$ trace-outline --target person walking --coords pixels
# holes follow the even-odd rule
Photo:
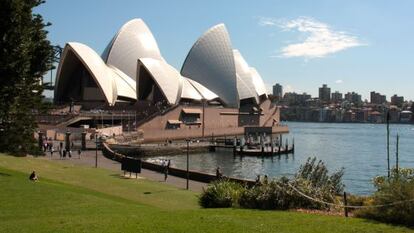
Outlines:
[[[167,177],[168,179],[169,166],[167,165],[168,166],[164,166],[164,180],[166,183]]]

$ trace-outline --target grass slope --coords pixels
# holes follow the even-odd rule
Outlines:
[[[200,209],[197,204],[197,198],[195,193],[174,188],[160,183],[143,180],[133,180],[121,179],[110,171],[79,166],[69,166],[65,163],[29,158],[18,158],[0,155],[0,232],[239,232],[395,232],[414,232],[406,228],[387,225],[360,219],[312,215],[294,212],[272,211],[263,211],[236,209]],[[28,180],[28,174],[33,168],[39,173],[40,182],[33,183]]]

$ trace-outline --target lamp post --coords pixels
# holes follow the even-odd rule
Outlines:
[[[189,187],[189,145],[190,139],[186,139],[187,145],[186,160],[186,174],[187,172],[186,179],[186,188],[188,191]]]
[[[390,176],[390,161],[389,150],[390,152],[389,147],[389,140],[390,134],[389,123],[390,115],[389,110],[387,110],[386,121],[387,138],[387,173],[389,178]]]
[[[95,152],[96,150],[95,159],[95,168],[99,167],[98,166],[98,131],[95,131],[95,138],[96,148]]]

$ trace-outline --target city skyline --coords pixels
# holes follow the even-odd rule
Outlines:
[[[362,94],[362,99],[369,99],[369,93],[374,90],[390,97],[394,94],[401,95],[408,99],[414,99],[414,95],[410,89],[411,79],[414,69],[409,61],[414,59],[414,48],[409,40],[414,35],[410,29],[414,21],[410,10],[414,5],[411,1],[401,1],[397,4],[386,1],[348,1],[344,3],[335,3],[328,1],[286,3],[281,1],[263,1],[259,4],[246,1],[205,2],[176,1],[172,2],[150,1],[124,1],[120,4],[113,1],[48,1],[35,10],[53,25],[48,28],[50,42],[62,46],[69,41],[84,41],[100,54],[111,39],[115,29],[128,20],[138,17],[148,22],[167,61],[176,68],[180,68],[193,41],[205,30],[218,23],[225,23],[230,33],[233,46],[239,48],[240,52],[249,58],[248,63],[255,67],[261,73],[269,91],[274,83],[281,83],[286,91],[306,92],[316,97],[318,91],[316,87],[323,83],[343,93],[354,90]],[[76,12],[76,17],[68,17],[69,12]]]
[[[368,100],[366,101],[371,102],[372,96],[373,93],[379,95],[383,96],[387,102],[392,102],[392,98],[401,98],[401,97],[408,102],[413,100],[409,99],[408,99],[404,96],[397,93],[395,93],[390,96],[385,95],[382,93],[377,92],[373,90],[374,91],[370,91],[369,96],[368,98],[362,98],[363,95],[359,92],[354,90],[343,92],[336,90],[332,90],[329,86],[325,86],[328,84],[321,84],[321,86],[316,88],[318,88],[319,92],[321,87],[326,87],[330,89],[330,98],[336,99],[333,96],[333,94],[339,95],[343,96],[349,93],[353,93],[361,95],[362,102],[363,101]],[[284,90],[284,86],[279,83],[275,83],[273,86],[273,92],[269,94],[274,95],[275,87],[277,85],[283,90],[282,92],[282,97],[287,93],[306,94],[310,95],[312,99],[313,98],[317,98],[320,94],[318,93],[317,95],[313,95],[307,92],[287,91]]]

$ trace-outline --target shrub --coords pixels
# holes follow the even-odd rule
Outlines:
[[[204,207],[229,207],[238,205],[244,208],[267,209],[279,209],[281,210],[295,208],[322,209],[329,209],[328,205],[309,199],[302,194],[306,195],[325,202],[335,203],[338,202],[336,195],[343,190],[342,178],[343,170],[336,172],[329,176],[328,171],[325,165],[322,161],[316,162],[316,158],[309,158],[305,164],[301,167],[292,180],[285,177],[261,183],[249,188],[244,188],[236,183],[225,180],[213,182],[203,193],[200,198],[200,204]]]
[[[301,165],[298,172],[296,173],[295,178],[297,180],[306,180],[311,188],[319,188],[323,189],[330,194],[340,194],[344,191],[344,186],[342,182],[342,178],[344,173],[344,169],[342,168],[338,171],[331,174],[333,175],[328,175],[328,170],[324,162],[320,160],[316,164],[316,157],[311,158],[309,157],[305,164]]]
[[[414,226],[414,169],[393,169],[389,178],[381,176],[374,179],[374,184],[377,190],[372,197],[372,201],[369,202],[369,205],[389,205],[384,207],[363,209],[356,211],[356,216],[360,217],[367,218],[389,223],[402,224],[410,226]],[[403,203],[394,205],[390,205],[388,204],[401,202]],[[413,200],[410,202],[405,202],[408,200]]]
[[[237,205],[239,201],[240,196],[244,188],[240,184],[227,180],[223,179],[223,180],[214,181],[206,188],[208,189],[204,189],[200,197],[199,202],[202,207],[209,208],[231,207]]]
[[[288,192],[289,190],[287,186],[288,179],[284,177],[282,178],[258,185],[251,188],[245,189],[240,198],[239,205],[245,208],[268,209],[289,209],[289,199],[290,194]]]

